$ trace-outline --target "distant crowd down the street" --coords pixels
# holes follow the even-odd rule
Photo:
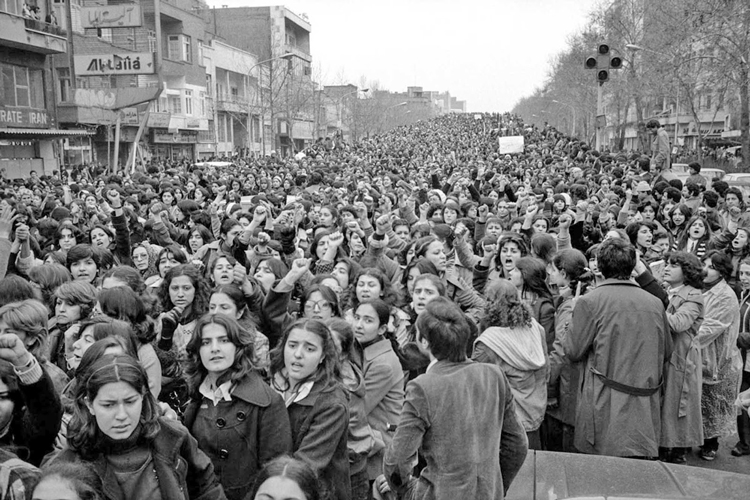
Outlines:
[[[446,114],[349,143],[334,135],[286,159],[278,155],[219,157],[200,163],[155,158],[113,173],[101,165],[79,165],[48,175],[0,183],[0,397],[2,492],[34,491],[34,498],[57,498],[62,487],[78,498],[187,498],[243,500],[286,498],[358,500],[371,498],[502,499],[508,492],[530,449],[660,460],[683,465],[691,452],[710,462],[719,454],[719,439],[739,434],[732,456],[750,455],[750,363],[746,356],[750,343],[750,213],[745,189],[704,172],[702,163],[690,162],[683,173],[658,120],[647,122],[648,151],[602,152],[553,128],[529,125],[512,113]]]

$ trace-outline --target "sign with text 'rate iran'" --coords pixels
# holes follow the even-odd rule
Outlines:
[[[94,55],[75,55],[74,60],[76,75],[81,76],[100,76],[119,75],[142,74],[153,74],[155,70],[153,58],[153,53],[148,52],[144,53],[125,53]]]

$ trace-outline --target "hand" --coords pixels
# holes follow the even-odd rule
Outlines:
[[[576,208],[579,212],[585,213],[588,207],[588,202],[582,200],[577,203]]]
[[[25,224],[21,224],[17,226],[15,234],[17,241],[24,242],[28,240],[30,236],[29,226]]]
[[[482,222],[486,222],[489,212],[489,208],[488,206],[483,204],[478,208],[478,212],[479,220]]]
[[[2,334],[0,337],[0,358],[9,362],[15,367],[19,368],[25,366],[30,360],[31,355],[26,348],[22,340],[15,334]]]
[[[534,217],[538,213],[539,209],[538,205],[534,204],[527,206],[526,215],[526,217]]]
[[[158,408],[159,413],[161,417],[171,421],[179,422],[179,417],[175,411],[165,402],[157,402]]]
[[[429,203],[425,202],[419,206],[420,214],[420,216],[425,218],[427,217],[427,213],[430,207]]]
[[[295,259],[286,277],[287,278],[292,281],[295,282],[304,274],[309,271],[311,264],[311,259],[305,258],[298,258],[300,259]]]
[[[117,190],[113,189],[109,189],[106,194],[107,198],[109,201],[110,205],[113,209],[117,209],[122,207],[122,203],[120,194]]]
[[[633,193],[632,189],[628,189],[625,191],[626,197],[626,199],[631,199],[633,195]]]
[[[173,309],[163,314],[163,319],[165,319],[172,323],[177,324],[184,311],[184,308],[180,306],[175,306]]]
[[[0,214],[0,239],[8,239],[10,238],[12,226],[15,220],[17,220],[21,215],[16,215],[15,210],[11,205],[6,205]]]
[[[559,227],[561,230],[564,229],[566,230],[570,228],[572,221],[572,217],[568,214],[562,214],[559,218]]]
[[[361,202],[357,202],[354,206],[355,206],[357,210],[357,214],[359,219],[363,219],[367,218],[367,208],[365,204]]]
[[[386,215],[381,215],[376,221],[376,232],[381,235],[386,234],[391,227],[391,222],[389,217],[386,213]]]
[[[264,247],[269,243],[271,239],[269,235],[265,232],[260,232],[257,237],[259,247]]]
[[[362,231],[358,222],[353,220],[346,223],[346,227],[352,232],[357,233],[363,232]]]
[[[741,211],[739,207],[738,207],[732,206],[734,207],[730,207],[728,213],[729,211],[730,219],[735,222],[737,222],[738,221],[741,214]]]
[[[254,210],[253,217],[253,221],[258,223],[263,222],[266,218],[266,213],[267,215],[266,209],[264,206],[260,205]]]
[[[335,231],[328,236],[329,248],[338,248],[343,243],[344,239],[343,235],[340,231]]]

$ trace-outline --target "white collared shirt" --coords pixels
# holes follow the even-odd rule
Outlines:
[[[231,393],[232,385],[231,381],[228,381],[215,388],[208,382],[208,378],[205,378],[199,387],[199,393],[211,401],[215,407],[221,401],[232,401]]]

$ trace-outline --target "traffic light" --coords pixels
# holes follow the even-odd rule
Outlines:
[[[600,44],[597,48],[596,56],[592,57],[587,57],[584,64],[586,69],[597,69],[596,79],[600,84],[609,80],[609,71],[612,69],[621,69],[623,62],[621,57],[611,57],[609,44]]]
[[[613,69],[620,69],[622,66],[623,60],[619,57],[612,57],[610,60],[610,68]]]
[[[597,81],[600,82],[605,82],[609,80],[609,71],[605,69],[603,69],[598,71],[597,76]]]
[[[587,57],[585,61],[585,68],[588,69],[592,69],[596,68],[597,64],[597,59],[593,57]]]

